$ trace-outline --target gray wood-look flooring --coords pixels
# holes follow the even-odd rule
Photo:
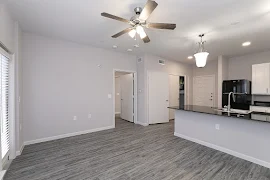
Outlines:
[[[21,156],[20,156],[13,161],[5,177],[5,180],[108,180],[200,180],[204,179],[227,180],[266,180],[270,179],[270,169],[265,168],[260,166],[218,151],[203,146],[177,137],[173,137],[173,122],[145,127],[137,125],[118,119],[116,125],[115,129],[58,140],[32,145],[26,146]]]

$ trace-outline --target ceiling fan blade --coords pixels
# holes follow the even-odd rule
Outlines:
[[[133,28],[128,28],[112,36],[112,38],[116,38],[124,34],[129,33],[132,29]]]
[[[172,24],[162,23],[148,23],[147,26],[148,28],[163,29],[174,30],[176,28],[176,24]]]
[[[139,17],[139,19],[146,21],[158,5],[155,1],[149,0],[148,1],[146,4]]]
[[[102,14],[101,12],[101,16],[102,16],[112,19],[117,20],[123,22],[129,23],[130,21],[126,19],[116,16],[114,16],[114,15],[103,12]]]
[[[141,40],[145,41],[143,42],[145,43],[149,43],[150,41],[149,37],[147,36]]]

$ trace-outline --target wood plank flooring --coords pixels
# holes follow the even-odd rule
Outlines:
[[[173,137],[173,122],[145,127],[137,125],[118,119],[116,125],[115,129],[58,140],[32,145],[26,146],[22,155],[15,159],[12,163],[4,179],[7,180],[204,180],[212,179],[217,180],[270,180],[270,169],[265,168],[260,166],[218,151],[203,146],[177,137]]]

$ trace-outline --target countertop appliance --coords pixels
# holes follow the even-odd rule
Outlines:
[[[236,93],[235,94],[235,101],[231,97],[231,108],[236,109],[250,110],[249,109],[249,108],[251,104],[251,81],[243,79],[239,79],[241,80],[227,80],[223,81],[223,85],[222,90],[223,88],[222,99],[222,105],[223,107],[228,105],[228,96],[230,92]]]

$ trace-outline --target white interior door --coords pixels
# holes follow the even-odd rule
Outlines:
[[[124,75],[120,76],[121,95],[121,113],[120,115],[122,119],[132,122],[134,122],[133,115],[133,78],[133,74],[126,74],[128,75]]]
[[[168,110],[169,102],[169,77],[167,73],[157,72],[148,72],[148,118],[149,124],[164,123],[169,122],[169,108]]]
[[[179,78],[181,77],[173,75],[169,75],[169,105],[170,107],[175,106],[179,106],[180,97],[179,94]],[[174,119],[175,117],[175,110],[171,109],[169,109],[169,119]]]
[[[193,82],[193,105],[202,106],[214,107],[215,96],[214,92],[215,88],[215,80],[214,76],[197,76],[199,77],[194,77]]]

